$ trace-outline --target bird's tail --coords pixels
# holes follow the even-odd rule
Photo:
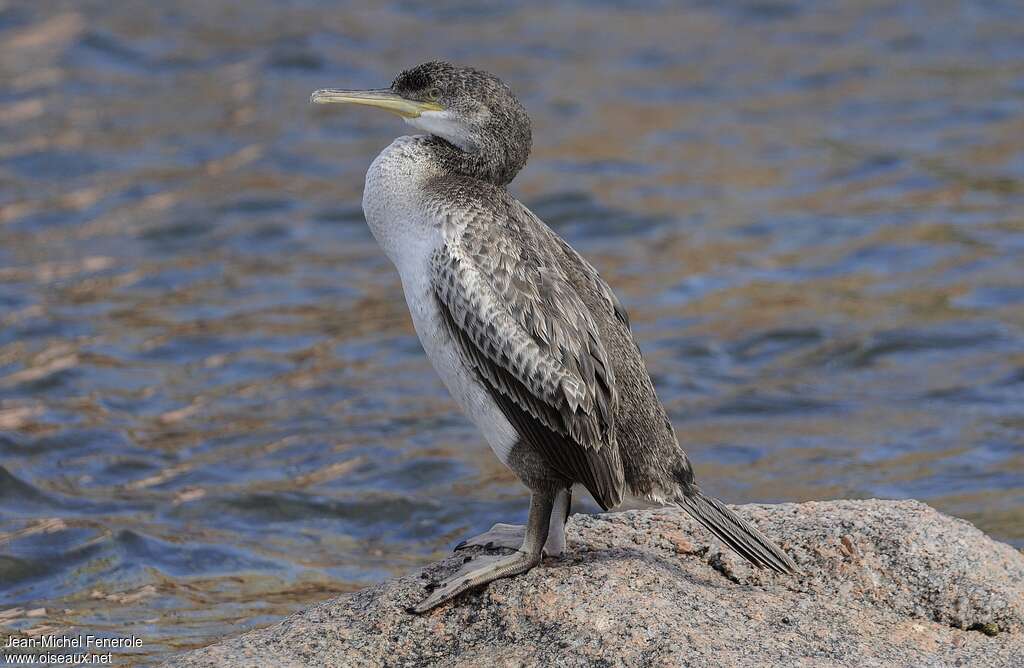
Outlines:
[[[740,555],[757,567],[770,569],[779,573],[799,573],[800,569],[790,557],[755,528],[737,515],[718,500],[704,495],[694,487],[690,487],[684,494],[680,494],[675,501],[701,524]]]

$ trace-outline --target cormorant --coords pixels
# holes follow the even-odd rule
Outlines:
[[[389,88],[377,90],[317,89],[311,102],[361,104],[393,112],[425,134],[399,137],[375,158],[366,176],[362,206],[370,230],[399,273],[415,329],[431,362],[455,400],[483,434],[495,453],[532,492],[526,527],[497,524],[490,532],[460,544],[513,548],[512,553],[478,555],[433,588],[411,612],[423,612],[496,579],[523,573],[540,563],[543,554],[562,555],[565,529],[573,484],[583,485],[604,510],[612,509],[628,497],[679,506],[752,564],[786,574],[799,570],[789,556],[719,501],[702,493],[694,481],[693,467],[679,444],[633,338],[627,312],[595,268],[505,189],[526,163],[531,147],[531,123],[523,106],[505,83],[485,71],[434,61],[400,72]]]

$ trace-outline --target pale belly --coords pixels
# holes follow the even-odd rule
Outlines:
[[[438,222],[431,218],[420,187],[435,172],[429,155],[422,153],[422,137],[399,137],[376,158],[367,173],[362,206],[370,230],[399,273],[415,328],[426,353],[449,392],[467,416],[480,430],[501,461],[507,464],[509,453],[517,440],[515,431],[485,390],[476,380],[473,370],[465,365],[442,320],[429,283],[431,253],[442,242]]]
[[[469,419],[477,426],[492,449],[502,462],[508,466],[509,453],[518,439],[518,435],[487,391],[477,380],[474,371],[467,366],[446,328],[431,289],[426,280],[426,272],[416,272],[416,276],[404,277],[402,281],[409,310],[417,333],[423,347],[434,368],[451,395]]]

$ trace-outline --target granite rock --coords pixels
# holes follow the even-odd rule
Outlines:
[[[569,548],[563,559],[550,559],[529,573],[495,583],[422,616],[409,615],[404,609],[424,595],[426,581],[455,569],[463,556],[449,558],[408,576],[330,600],[293,615],[282,622],[172,658],[167,666],[795,666],[1024,666],[1024,554],[995,541],[965,521],[946,516],[919,502],[868,500],[737,506],[736,510],[784,547],[803,569],[802,576],[782,576],[752,568],[709,535],[681,510],[661,509],[572,517],[568,528]]]

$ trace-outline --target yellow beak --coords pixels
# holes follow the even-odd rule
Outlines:
[[[368,90],[321,89],[312,93],[310,101],[315,104],[348,103],[376,107],[392,112],[404,118],[416,118],[426,111],[443,111],[443,106],[433,102],[410,100],[395,93],[389,89]]]

